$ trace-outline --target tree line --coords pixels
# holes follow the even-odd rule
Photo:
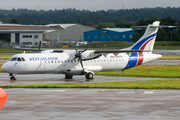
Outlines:
[[[145,20],[151,18],[156,18],[161,19],[169,17],[169,16],[178,21],[180,21],[180,7],[178,8],[174,8],[168,7],[166,8],[158,7],[156,8],[149,8],[133,9],[129,9],[121,10],[123,9],[115,10],[111,9],[106,11],[104,10],[95,11],[83,10],[77,10],[74,8],[64,9],[60,10],[54,9],[56,10],[46,10],[48,11],[42,10],[38,11],[36,10],[20,9],[16,9],[8,10],[0,9],[0,21],[7,23],[12,19],[14,18],[21,24],[40,24],[42,25],[52,23],[77,23],[85,25],[89,25],[103,23],[111,22],[116,24],[122,19],[128,22],[133,23],[134,23],[140,20]]]
[[[129,9],[121,10],[123,9],[115,10],[106,10],[108,11],[102,10],[97,11],[81,10],[77,10],[74,8],[64,9],[60,10],[54,9],[56,10],[46,10],[48,11],[42,10],[39,11],[35,10],[21,9],[16,9],[8,10],[0,9],[0,21],[4,23],[13,23],[26,24],[43,25],[53,23],[60,23],[58,24],[67,23],[77,23],[89,26],[96,24],[97,25],[97,29],[101,28],[105,28],[109,27],[110,28],[114,27],[119,28],[128,28],[140,25],[146,25],[150,24],[156,20],[161,21],[161,25],[176,25],[179,27],[171,29],[163,28],[159,29],[158,35],[157,38],[158,41],[180,41],[180,32],[179,28],[180,20],[180,7],[178,8],[174,8],[168,7],[166,8],[158,7],[156,8],[149,8],[133,9]],[[136,30],[136,32],[133,37],[134,42],[135,41],[144,33],[144,29],[140,29],[142,30]]]

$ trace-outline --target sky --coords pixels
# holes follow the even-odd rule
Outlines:
[[[38,7],[41,11],[41,9],[48,10],[52,10],[56,9],[58,10],[70,8],[75,8],[81,10],[85,9],[86,10],[94,11],[99,10],[118,9],[123,9],[121,8],[127,9],[140,8],[144,8],[165,7],[165,8],[170,6],[171,7],[180,7],[180,0],[0,0],[0,9],[6,9],[11,10],[12,8],[16,9],[21,8],[33,9],[38,10]]]

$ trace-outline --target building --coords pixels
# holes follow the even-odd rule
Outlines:
[[[59,24],[65,28],[67,29],[65,30],[48,31],[44,32],[43,36],[43,40],[48,41],[46,42],[59,43],[68,42],[66,43],[73,42],[77,42],[84,41],[84,34],[82,34],[86,31],[95,30],[95,28],[90,27],[78,24]],[[50,26],[53,25],[57,25],[55,24],[50,24]]]
[[[84,33],[84,41],[92,42],[95,41],[128,41],[128,42],[132,41],[132,37],[134,33],[134,30],[130,28],[105,28],[101,29],[93,30],[85,32]]]
[[[38,47],[39,43],[39,41],[42,41],[43,35],[44,30],[0,30],[0,47],[4,48],[8,48],[17,46],[24,47]]]

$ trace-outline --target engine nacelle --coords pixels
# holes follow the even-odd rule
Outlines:
[[[94,50],[88,50],[82,53],[82,58],[87,59],[95,57]]]
[[[64,72],[65,74],[70,75],[84,75],[83,70],[82,68],[68,68],[70,69],[66,69]]]

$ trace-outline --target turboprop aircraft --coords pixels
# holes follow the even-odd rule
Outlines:
[[[20,74],[38,74],[55,73],[64,74],[66,79],[70,79],[75,75],[85,75],[86,79],[93,79],[93,76],[95,72],[104,71],[117,71],[124,70],[143,64],[157,59],[162,57],[162,55],[152,53],[159,26],[160,22],[156,21],[152,24],[148,25],[146,30],[144,34],[135,44],[130,47],[124,49],[118,50],[103,51],[95,50],[77,50],[76,46],[75,45],[75,50],[44,50],[38,49],[39,53],[27,53],[17,54],[11,57],[11,58],[8,62],[4,63],[1,69],[5,72],[9,73],[11,81],[12,80],[16,80],[15,75]]]

